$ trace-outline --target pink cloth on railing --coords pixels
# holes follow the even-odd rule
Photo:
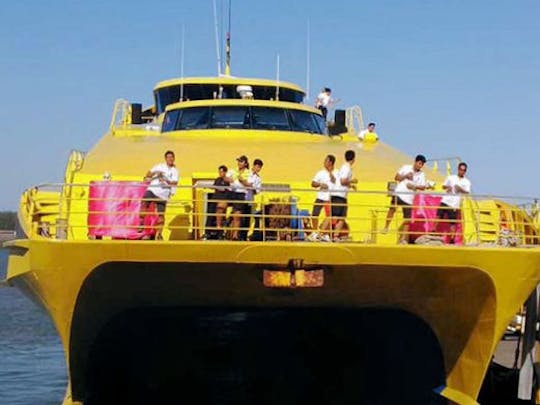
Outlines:
[[[158,218],[153,208],[154,204],[150,205],[148,214],[144,216],[144,229],[139,232],[141,213],[142,198],[148,186],[148,183],[120,181],[92,181],[89,187],[88,221],[89,235],[96,237],[108,236],[120,239],[139,239],[146,235],[152,236],[155,232],[154,226]]]
[[[411,222],[409,229],[411,242],[421,235],[429,233],[444,237],[444,243],[450,243],[450,223],[445,221],[437,221],[437,213],[442,197],[419,193],[415,195],[413,202],[414,209],[412,209]],[[462,230],[461,215],[459,212],[457,219],[454,243],[461,245],[463,241]]]

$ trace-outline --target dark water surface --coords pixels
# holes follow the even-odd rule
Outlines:
[[[60,340],[50,319],[46,314],[15,288],[0,288],[0,405],[58,405],[62,402],[65,392],[67,381],[64,357]],[[6,249],[0,249],[0,279],[5,279],[7,260],[7,253]]]

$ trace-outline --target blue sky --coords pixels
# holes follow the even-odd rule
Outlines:
[[[232,74],[240,76],[275,77],[277,53],[281,61],[281,78],[306,86],[306,43],[308,19],[311,23],[311,94],[325,86],[331,87],[343,106],[359,104],[367,120],[377,122],[378,131],[383,140],[412,155],[421,152],[430,157],[460,156],[469,163],[469,174],[477,193],[540,196],[539,166],[540,70],[540,0],[493,1],[305,1],[283,0],[263,1],[232,0]],[[185,26],[185,75],[215,75],[216,65],[212,0],[157,1],[21,1],[3,3],[0,30],[0,82],[1,86],[0,131],[2,142],[0,210],[16,209],[21,191],[37,183],[60,181],[70,149],[88,150],[103,134],[109,122],[114,101],[119,97],[151,104],[151,90],[157,81],[180,75],[180,36]],[[218,10],[224,9],[224,0],[217,0]]]

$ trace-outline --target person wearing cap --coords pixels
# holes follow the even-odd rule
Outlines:
[[[408,243],[409,237],[409,226],[412,213],[412,206],[414,198],[414,192],[417,190],[423,190],[433,188],[432,184],[427,184],[424,172],[423,173],[422,169],[426,161],[425,155],[418,154],[415,158],[414,165],[403,165],[397,172],[394,179],[397,183],[391,202],[390,208],[387,213],[385,226],[381,233],[387,233],[388,229],[396,210],[396,206],[401,206],[404,220],[400,228],[400,238],[399,243]]]
[[[378,140],[378,136],[376,132],[375,133],[375,128],[376,124],[372,122],[370,122],[367,127],[367,128],[361,131],[358,135],[359,140],[362,141],[369,142],[373,142]]]
[[[251,172],[246,180],[242,179],[238,179],[247,189],[245,196],[246,203],[244,208],[242,221],[241,222],[241,230],[239,233],[239,239],[246,240],[248,231],[250,224],[250,217],[253,212],[253,206],[254,196],[260,192],[262,188],[262,180],[259,174],[263,166],[263,161],[258,158],[253,160]]]
[[[233,217],[232,226],[233,228],[231,238],[233,240],[239,240],[239,230],[241,223],[241,217],[247,209],[246,197],[247,189],[245,184],[250,176],[248,156],[242,155],[236,159],[237,163],[237,171],[231,170],[227,173],[227,177],[232,189],[231,198],[233,200],[232,207],[232,219]]]

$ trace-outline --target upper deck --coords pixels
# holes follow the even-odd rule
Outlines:
[[[299,86],[291,83],[274,80],[246,78],[227,76],[221,76],[217,77],[198,77],[180,78],[172,79],[160,82],[154,87],[154,95],[156,110],[157,114],[162,114],[168,105],[183,101],[187,101],[221,99],[242,99],[242,89],[249,89],[254,99],[263,100],[277,100],[296,103],[302,103],[304,99],[305,93]]]

